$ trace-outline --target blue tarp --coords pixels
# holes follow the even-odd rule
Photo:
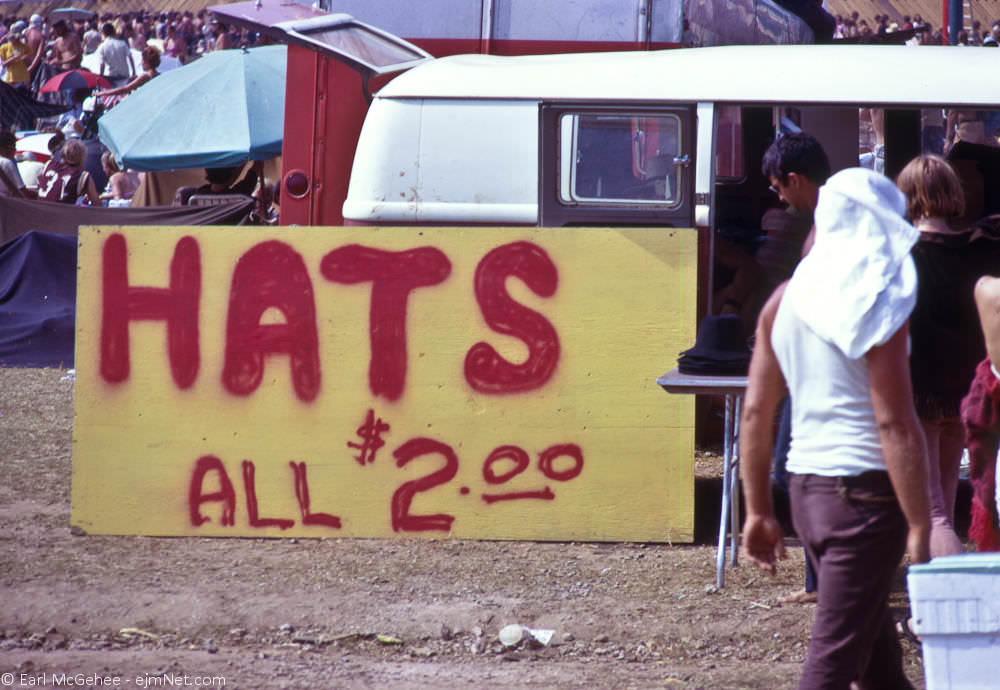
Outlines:
[[[74,345],[77,237],[30,231],[0,246],[0,366],[59,367],[73,367]]]

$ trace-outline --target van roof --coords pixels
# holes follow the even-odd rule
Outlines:
[[[930,103],[983,106],[1000,104],[1000,50],[967,47],[858,45],[770,45],[766,46],[734,46],[647,51],[526,56],[457,55],[430,61],[397,76],[376,95],[381,98],[442,98],[565,101],[651,101],[767,103],[837,103],[899,105]]]

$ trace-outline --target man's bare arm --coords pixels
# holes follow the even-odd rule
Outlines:
[[[904,324],[885,344],[874,347],[866,354],[870,381],[871,397],[880,435],[884,459],[896,495],[909,526],[907,549],[912,563],[919,563],[929,560],[929,539],[930,529],[927,452],[925,439],[914,407],[908,357],[908,324]]]
[[[747,392],[744,399],[740,430],[740,458],[747,515],[743,533],[743,548],[746,558],[767,572],[774,574],[776,558],[784,558],[783,533],[774,516],[770,485],[770,478],[773,450],[774,417],[780,403],[786,392],[786,384],[771,345],[771,329],[784,289],[783,284],[772,295],[762,310],[758,320],[754,350],[750,365]]]

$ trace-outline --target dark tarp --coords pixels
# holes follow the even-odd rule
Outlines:
[[[67,204],[0,196],[0,242],[6,242],[30,230],[37,230],[48,233],[76,235],[78,226],[85,225],[237,225],[244,219],[254,204],[252,199],[215,206],[198,207],[176,206],[108,208],[100,207],[75,206]]]
[[[76,237],[32,231],[0,246],[0,366],[72,366],[74,354]]]
[[[253,204],[252,200],[211,207],[157,207],[112,209],[83,207],[0,196],[0,293],[0,366],[69,367],[74,366],[74,346],[77,246],[77,229],[79,225],[233,225],[245,216]]]
[[[32,130],[35,126],[36,119],[53,117],[69,110],[69,106],[60,104],[45,103],[34,100],[28,91],[17,89],[0,80],[0,126],[4,129],[11,129]]]

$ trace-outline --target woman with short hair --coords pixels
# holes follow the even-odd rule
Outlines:
[[[939,156],[923,155],[912,160],[899,174],[896,183],[907,199],[907,218],[921,233],[912,253],[918,276],[917,301],[911,317],[911,345],[910,366],[915,406],[927,441],[930,478],[932,524],[930,546],[932,557],[961,553],[965,549],[954,528],[954,514],[961,460],[966,441],[960,414],[960,405],[974,377],[976,365],[986,356],[973,294],[974,284],[1000,257],[1000,233],[986,224],[956,231],[952,224],[965,213],[965,197],[960,180],[947,161]]]

